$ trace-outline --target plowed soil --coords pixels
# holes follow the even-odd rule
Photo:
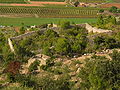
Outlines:
[[[12,6],[43,6],[45,5],[39,4],[9,4]]]
[[[30,1],[30,3],[35,4],[53,4],[64,5],[67,3],[63,2],[44,2],[34,1]]]
[[[108,3],[110,4],[105,4],[100,7],[104,8],[108,8],[114,6],[118,7],[119,9],[120,7],[120,3]]]
[[[44,6],[44,4],[59,5],[65,5],[67,3],[63,2],[42,2],[34,1],[30,1],[30,4],[4,4],[0,3],[0,6]]]

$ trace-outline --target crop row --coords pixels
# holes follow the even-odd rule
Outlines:
[[[32,8],[18,7],[0,7],[0,13],[5,14],[11,13],[14,14],[35,14],[39,16],[40,17],[96,17],[98,12],[98,9],[86,9],[88,8],[84,9],[69,9],[71,8],[66,9],[54,8]]]

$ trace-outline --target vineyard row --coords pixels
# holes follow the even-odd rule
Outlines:
[[[35,14],[39,16],[40,17],[82,17],[80,16],[84,17],[88,17],[86,16],[91,17],[96,17],[98,12],[98,9],[87,9],[89,8],[83,9],[69,9],[71,8],[67,9],[53,8],[32,8],[18,7],[0,7],[0,13],[3,14],[9,14],[7,13],[12,14]]]

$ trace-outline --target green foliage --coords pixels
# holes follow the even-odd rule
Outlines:
[[[113,13],[117,13],[117,10],[118,8],[114,6],[112,6],[109,11]]]
[[[16,53],[19,58],[22,59],[25,57],[30,57],[34,55],[35,54],[31,52],[31,51],[24,47],[18,46],[16,49]]]
[[[38,18],[40,19],[36,18],[31,18],[33,17],[29,18],[31,17],[27,18],[28,17],[24,18],[20,17],[22,18],[10,18],[6,17],[8,18],[2,17],[0,17],[1,23],[3,25],[8,25],[8,26],[12,25],[17,26],[21,26],[20,22],[23,22],[27,24],[28,25],[40,25],[46,23],[51,23],[52,22],[56,24],[61,20],[61,18]],[[67,20],[71,22],[75,22],[76,24],[85,23],[90,23],[95,22],[98,20],[95,18],[62,18],[65,20]],[[33,22],[28,22],[31,21]]]
[[[104,23],[103,16],[99,16],[98,18],[98,22],[97,23],[101,25],[102,24]]]
[[[104,9],[100,9],[99,12],[99,13],[103,13],[104,11]]]
[[[58,33],[53,30],[50,29],[45,32],[45,37],[54,38],[54,37],[58,37],[60,35],[56,34]]]
[[[110,54],[110,57],[113,59],[111,60],[120,61],[120,53],[118,51],[114,50],[113,53]]]
[[[54,66],[55,62],[54,64],[54,59],[52,58],[50,58],[46,60],[46,65],[39,66],[41,67],[40,68],[46,71],[49,71],[49,68],[53,66]]]
[[[79,3],[80,4],[77,0],[74,4],[75,7],[78,7]]]
[[[117,40],[111,37],[107,36],[99,36],[94,39],[94,43],[95,49],[108,49],[119,48],[119,42],[117,42]]]
[[[24,4],[27,3],[23,0],[0,0],[0,3],[20,3]]]
[[[24,34],[26,29],[25,28],[24,26],[20,28],[19,32],[20,34]]]
[[[57,41],[56,45],[55,43],[55,48],[56,52],[62,55],[64,55],[68,53],[69,51],[69,44],[67,39],[63,38],[59,38]]]
[[[36,27],[40,28],[47,28],[48,24],[43,24]]]
[[[33,62],[29,67],[29,72],[33,72],[38,69],[38,67],[40,63],[40,62],[36,60],[36,61]]]
[[[9,73],[7,73],[7,80],[10,82],[15,82],[15,78],[13,74]]]
[[[112,60],[111,61],[106,59],[107,58],[97,58],[97,56],[94,58],[92,58],[87,60],[85,65],[80,71],[79,75],[82,80],[81,85],[81,89],[85,89],[86,87],[86,89],[95,90],[110,90],[114,89],[116,90],[120,89],[120,83],[119,85],[120,79],[119,81],[120,76],[119,78],[120,63],[112,58]],[[112,53],[115,54],[111,56],[119,55],[114,53]]]
[[[73,64],[76,64],[74,65],[78,64],[82,64],[80,60],[73,60]]]
[[[5,44],[5,41],[6,39],[3,33],[1,31],[0,33],[0,46],[1,46]],[[0,48],[1,48],[2,47],[0,47]]]
[[[70,84],[67,80],[63,78],[58,78],[60,79],[55,80],[50,76],[46,76],[39,78],[37,81],[39,86],[39,90],[70,90]]]
[[[19,55],[23,60],[23,57],[29,57],[33,55],[35,54],[33,53],[42,53],[49,56],[58,55],[58,54],[60,55],[64,55],[73,56],[75,54],[79,54],[77,53],[81,54],[83,53],[85,48],[86,48],[87,39],[86,35],[87,37],[87,30],[86,32],[85,28],[82,28],[78,26],[73,26],[75,27],[70,27],[70,29],[62,30],[64,29],[53,30],[49,29],[45,31],[42,33],[39,32],[34,35],[31,36],[33,37],[26,38],[22,40],[15,43],[16,45],[14,45],[17,55]],[[33,51],[35,52],[30,52]],[[18,46],[16,46],[17,44]],[[18,44],[19,42],[19,45]]]
[[[70,22],[68,21],[61,20],[63,21],[59,21],[59,26],[63,29],[68,29],[70,26]]]
[[[115,17],[114,16],[110,16],[102,17],[104,16],[99,16],[98,19],[97,23],[95,25],[96,27],[104,29],[111,29],[112,31],[113,27],[113,26],[117,25],[117,22]]]
[[[18,86],[8,86],[2,89],[0,90],[33,90],[33,88],[24,87]]]

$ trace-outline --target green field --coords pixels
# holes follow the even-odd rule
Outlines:
[[[27,0],[0,0],[0,3],[26,3]]]
[[[8,25],[21,26],[22,22],[23,23],[26,25],[38,25],[47,23],[51,23],[52,22],[57,24],[60,20],[66,20],[71,22],[75,22],[76,24],[83,23],[87,23],[85,22],[90,23],[95,22],[98,20],[95,18],[82,18],[84,19],[80,18],[61,18],[63,19],[59,18],[5,18],[1,17],[0,20],[0,25]]]
[[[120,0],[106,0],[107,3],[120,3]]]

